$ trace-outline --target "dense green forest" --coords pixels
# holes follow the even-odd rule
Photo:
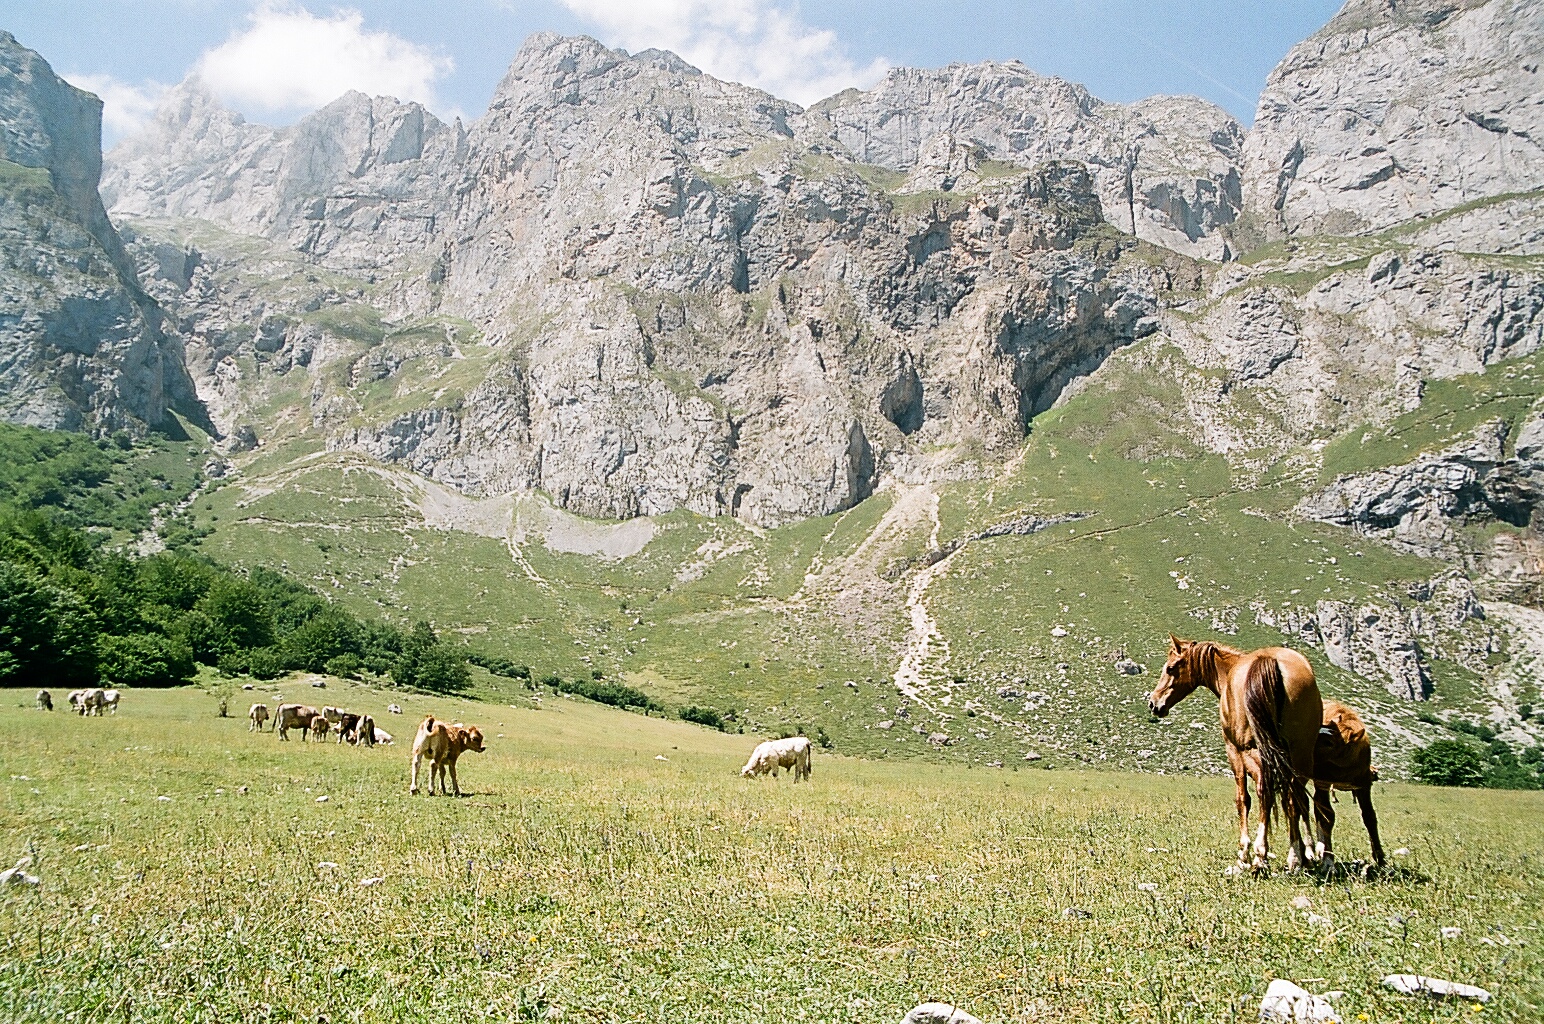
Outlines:
[[[78,687],[172,685],[192,680],[200,663],[225,672],[271,679],[296,669],[356,678],[362,671],[389,677],[398,685],[443,692],[463,689],[471,679],[463,656],[441,642],[427,622],[405,631],[383,622],[362,620],[295,580],[263,567],[242,575],[198,555],[191,547],[198,535],[174,516],[157,523],[156,510],[177,505],[203,483],[197,447],[157,439],[137,444],[122,435],[95,442],[81,435],[0,424],[0,686]],[[134,542],[153,528],[166,549],[141,558],[127,552]]]

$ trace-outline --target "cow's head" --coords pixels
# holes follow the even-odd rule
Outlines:
[[[463,745],[464,749],[480,753],[484,751],[483,736],[481,730],[476,725],[462,728]]]

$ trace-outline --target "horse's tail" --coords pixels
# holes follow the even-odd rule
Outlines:
[[[1260,763],[1260,783],[1274,802],[1279,803],[1283,814],[1290,814],[1290,791],[1295,775],[1290,753],[1280,731],[1279,714],[1286,702],[1285,687],[1279,664],[1274,657],[1258,656],[1251,661],[1245,684],[1245,711],[1254,735]]]

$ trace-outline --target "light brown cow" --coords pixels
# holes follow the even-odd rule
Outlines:
[[[321,713],[316,708],[298,703],[280,703],[274,715],[274,729],[280,740],[287,740],[287,731],[292,728],[301,730],[303,741],[309,731],[312,719]]]
[[[484,748],[481,730],[477,727],[439,722],[431,714],[422,721],[413,744],[411,766],[410,795],[418,793],[418,776],[420,765],[426,755],[430,761],[429,795],[433,795],[435,782],[438,777],[441,795],[447,795],[445,777],[448,770],[452,788],[457,797],[461,796],[456,770],[457,759],[463,751],[483,752]]]
[[[101,716],[103,709],[106,705],[105,692],[102,688],[91,688],[84,691],[80,699],[77,709],[82,716]]]
[[[331,726],[328,720],[324,714],[317,714],[311,718],[309,729],[311,739],[321,743],[325,741]]]
[[[356,745],[362,744],[368,747],[374,747],[376,743],[376,731],[373,718],[366,714],[360,716],[354,728],[350,741]]]
[[[263,731],[264,724],[270,717],[270,711],[265,703],[253,703],[249,710],[249,731]]]

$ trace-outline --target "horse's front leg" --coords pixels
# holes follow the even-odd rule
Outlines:
[[[1229,743],[1227,747],[1227,756],[1236,781],[1236,808],[1239,819],[1240,836],[1238,847],[1238,862],[1241,867],[1247,863],[1247,853],[1250,842],[1249,828],[1250,800],[1248,789],[1248,772],[1243,753]]]
[[[1255,783],[1255,794],[1259,803],[1258,827],[1251,848],[1249,867],[1254,874],[1266,873],[1269,869],[1268,839],[1271,815],[1275,796],[1272,788],[1265,784],[1263,770],[1257,755],[1246,754],[1245,759]],[[1247,820],[1244,828],[1247,836]]]

